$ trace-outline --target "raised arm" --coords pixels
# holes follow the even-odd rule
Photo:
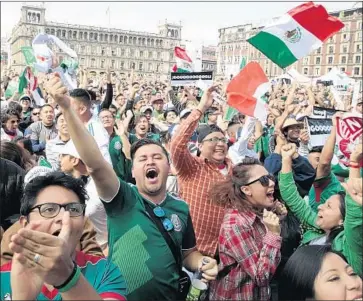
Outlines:
[[[79,154],[86,166],[96,185],[99,196],[101,199],[107,201],[113,199],[117,193],[119,188],[119,181],[111,165],[103,157],[96,142],[92,136],[88,131],[74,111],[70,108],[70,100],[67,89],[63,84],[59,76],[54,76],[48,84],[48,91],[62,109],[68,128],[70,136]]]
[[[104,108],[108,109],[110,106],[112,102],[113,94],[113,89],[111,79],[111,74],[110,69],[107,69],[106,86],[107,86],[106,91],[105,99],[103,101],[101,105],[101,109],[105,109]]]

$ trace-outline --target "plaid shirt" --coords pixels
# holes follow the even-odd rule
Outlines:
[[[266,227],[258,216],[251,211],[240,212],[236,209],[228,209],[224,218],[219,237],[219,251],[220,259],[219,270],[236,262],[239,264],[229,272],[224,278],[211,282],[210,300],[270,300],[270,294],[269,282],[275,272],[280,260],[281,237],[268,231]]]
[[[225,179],[225,177],[220,171],[217,164],[212,164],[205,159],[194,156],[189,151],[187,146],[193,133],[198,125],[198,122],[202,114],[199,110],[194,110],[180,125],[171,143],[171,158],[174,166],[177,172],[177,178],[179,186],[179,195],[190,205],[190,211],[196,235],[198,249],[202,254],[214,257],[217,251],[218,241],[218,237],[224,214],[224,208],[213,204],[209,199],[209,191],[216,183]],[[231,173],[231,162],[226,158],[227,170]]]

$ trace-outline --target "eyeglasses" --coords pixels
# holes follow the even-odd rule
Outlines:
[[[203,142],[207,142],[205,141],[215,143],[221,142],[226,144],[228,143],[228,139],[224,137],[222,138],[214,137],[212,138],[203,140]]]
[[[40,115],[40,112],[36,112],[31,114],[34,115],[32,116]]]
[[[75,203],[70,203],[62,205],[55,203],[47,203],[36,206],[35,206],[29,210],[29,213],[35,210],[36,209],[38,209],[40,215],[45,218],[53,218],[57,216],[62,208],[63,208],[70,213],[70,217],[78,217],[82,215],[84,213],[86,206],[85,204]]]
[[[268,187],[270,182],[270,180],[274,182],[275,182],[275,177],[273,175],[269,174],[267,175],[265,175],[255,180],[244,185],[245,186],[251,185],[252,184],[258,181],[260,182],[263,187]]]
[[[169,232],[170,230],[171,232],[174,228],[174,226],[170,219],[165,217],[165,211],[159,206],[158,206],[154,208],[153,211],[156,216],[162,219],[162,222],[165,230]]]

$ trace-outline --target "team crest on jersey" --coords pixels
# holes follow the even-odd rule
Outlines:
[[[284,34],[284,39],[289,42],[292,43],[296,43],[300,41],[302,36],[301,29],[298,27],[294,28],[296,29],[286,31]]]
[[[174,230],[178,232],[180,232],[182,229],[182,224],[180,219],[177,214],[172,214],[171,217],[171,222],[172,222],[174,226]]]
[[[10,293],[8,293],[4,296],[3,300],[5,301],[9,301],[12,300]]]
[[[114,147],[116,150],[120,150],[122,147],[120,142],[118,140],[116,143],[115,141]]]

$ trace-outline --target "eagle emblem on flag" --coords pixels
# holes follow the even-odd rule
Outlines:
[[[300,41],[301,39],[302,34],[301,33],[301,29],[298,27],[294,28],[296,29],[286,31],[284,34],[284,39],[289,42],[292,43],[296,43]]]

